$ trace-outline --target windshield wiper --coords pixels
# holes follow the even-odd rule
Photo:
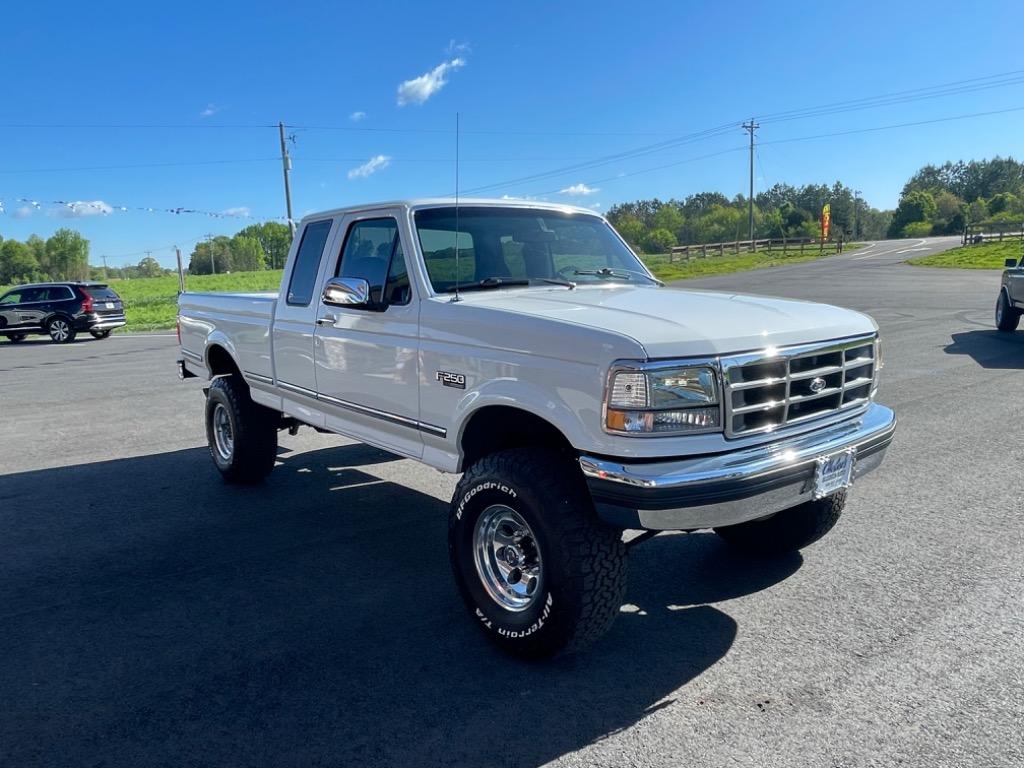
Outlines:
[[[451,293],[458,291],[477,290],[484,290],[504,287],[517,286],[529,286],[529,280],[515,278],[506,278],[494,276],[489,276],[473,283],[461,284],[447,288],[445,291]]]
[[[571,290],[577,285],[571,281],[549,278],[517,278],[490,276],[472,283],[458,285],[458,291],[475,290],[484,290],[508,287],[523,287],[539,282],[567,287]],[[452,286],[444,290],[445,292],[452,293],[456,292],[456,286]]]
[[[614,269],[606,267],[595,270],[582,270],[578,269],[574,270],[574,275],[592,275],[602,277],[627,280],[631,280],[631,275],[637,275],[645,279],[650,280],[663,287],[663,282],[645,273],[635,270],[621,269]]]
[[[538,277],[534,278],[530,278],[534,281],[541,282],[547,284],[562,286],[569,288],[571,290],[576,287],[576,283],[568,280],[553,278]]]

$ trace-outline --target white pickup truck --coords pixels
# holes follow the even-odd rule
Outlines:
[[[182,294],[179,301],[180,374],[214,379],[207,391],[206,426],[212,460],[228,482],[259,482],[274,467],[278,431],[304,425],[347,436],[461,476],[451,503],[448,546],[455,579],[472,616],[488,636],[510,653],[537,658],[580,648],[603,633],[622,607],[626,576],[625,528],[650,531],[712,529],[730,544],[754,553],[802,549],[836,524],[853,480],[879,465],[896,429],[893,411],[874,402],[881,362],[877,325],[864,314],[814,303],[664,287],[603,218],[588,210],[523,202],[426,200],[341,209],[308,216],[300,223],[278,294]]]

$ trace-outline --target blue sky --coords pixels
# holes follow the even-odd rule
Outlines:
[[[71,127],[0,127],[4,150],[0,164],[0,235],[22,239],[71,225],[92,241],[92,263],[135,263],[147,249],[164,264],[173,264],[173,243],[188,256],[194,242],[208,233],[232,234],[248,220],[106,208],[178,208],[251,214],[254,220],[284,215],[277,129],[279,119],[293,127],[293,196],[296,215],[359,202],[452,192],[455,112],[461,113],[461,188],[489,187],[487,195],[534,196],[604,209],[617,202],[645,197],[682,197],[702,190],[745,192],[747,167],[742,119],[1002,73],[1018,69],[1005,28],[981,22],[969,3],[605,3],[475,2],[350,4],[300,1],[289,3],[12,3],[3,10],[1,125]],[[1024,106],[1024,85],[1020,84],[808,119],[765,122],[758,134],[757,187],[843,180],[876,207],[894,207],[903,183],[922,164],[999,155],[1022,156],[1024,111],[804,141],[784,140]],[[573,172],[519,183],[504,183],[732,123],[720,135]],[[985,5],[984,17],[1014,23],[1020,4],[994,0]],[[95,203],[71,208],[52,205],[57,201]],[[82,127],[159,125],[167,128]]]

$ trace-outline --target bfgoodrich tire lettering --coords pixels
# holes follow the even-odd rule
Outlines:
[[[217,377],[211,385],[206,405],[206,428],[210,453],[215,465],[228,483],[252,484],[262,481],[274,467],[277,449],[277,430],[278,414],[253,402],[243,381],[236,375]]]
[[[468,469],[458,484],[449,511],[449,556],[459,592],[480,628],[503,650],[523,658],[542,658],[581,649],[605,633],[620,610],[626,586],[626,554],[619,530],[606,526],[597,518],[579,470],[564,456],[548,450],[527,448],[504,451],[485,457]],[[488,589],[475,555],[477,522],[497,509],[509,510],[526,524],[529,534],[524,544],[526,565],[540,560],[539,583],[530,600],[514,603],[514,609],[496,599]],[[536,559],[530,556],[530,546],[537,546]]]

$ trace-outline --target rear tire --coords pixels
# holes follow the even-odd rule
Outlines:
[[[749,553],[767,555],[787,553],[801,549],[817,541],[830,531],[837,523],[845,506],[846,492],[842,491],[822,499],[806,502],[800,505],[780,512],[767,518],[714,529],[721,538],[736,548]]]
[[[1008,299],[1006,291],[1001,291],[996,304],[995,313],[995,322],[998,330],[1004,332],[1010,332],[1015,331],[1018,327],[1021,316],[1021,311],[1011,306]]]
[[[544,449],[526,448],[503,451],[483,458],[468,469],[458,483],[449,511],[449,554],[454,577],[465,604],[489,639],[509,654],[525,658],[545,658],[583,648],[604,634],[617,616],[625,595],[627,557],[620,530],[603,524],[596,515],[581,474],[566,456]]]
[[[254,484],[263,480],[273,469],[277,452],[277,432],[278,414],[252,401],[247,387],[238,375],[217,377],[211,385],[206,405],[206,428],[210,453],[214,463],[226,482],[236,484]]]
[[[90,333],[94,338],[98,340],[105,339],[109,337],[111,332],[110,330],[103,330],[101,331],[90,331]]]
[[[14,334],[9,334],[7,338],[8,338],[11,343],[18,343],[22,342],[26,338],[27,334],[21,333]]]
[[[77,333],[71,325],[71,321],[64,317],[53,317],[47,324],[46,329],[52,341],[56,343],[70,343],[75,340]]]

